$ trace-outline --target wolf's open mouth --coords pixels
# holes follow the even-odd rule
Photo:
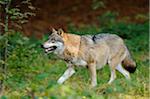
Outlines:
[[[53,47],[46,48],[45,51],[46,53],[54,50],[58,47],[54,46],[51,46]]]

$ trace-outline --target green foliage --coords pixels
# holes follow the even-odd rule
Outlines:
[[[116,17],[118,16],[118,13],[116,12],[107,11],[107,12],[97,18],[100,20],[100,25],[104,27],[112,27],[110,26],[115,25],[116,21]]]
[[[0,0],[0,5],[4,5],[2,6],[0,6],[3,10],[4,8],[4,12],[1,14],[5,14],[6,16],[4,18],[5,22],[4,20],[4,23],[0,22],[0,23],[8,32],[8,21],[14,24],[14,27],[19,28],[23,28],[20,26],[19,25],[24,23],[27,22],[29,17],[31,16],[35,16],[35,13],[32,12],[36,9],[32,6],[32,4],[30,0],[24,0],[18,5],[20,6],[26,5],[28,9],[28,11],[21,11],[21,10],[18,6],[17,8],[18,4],[17,6],[13,7],[12,2],[15,0]],[[0,20],[3,20],[3,18],[0,18]]]
[[[33,51],[32,47],[35,45],[31,45],[30,47],[23,49],[28,43],[28,38],[24,37],[21,35],[13,31],[15,30],[10,29],[10,22],[11,24],[11,25],[14,24],[14,27],[19,28],[21,28],[20,24],[24,23],[28,20],[29,16],[36,15],[30,11],[35,9],[34,8],[31,3],[30,0],[23,0],[20,5],[21,7],[21,4],[26,4],[27,6],[30,10],[27,12],[22,12],[19,7],[15,6],[16,7],[13,7],[12,2],[14,0],[0,0],[0,8],[2,12],[0,14],[5,15],[1,17],[0,18],[0,23],[2,31],[4,28],[3,34],[1,30],[0,33],[0,73],[1,71],[0,78],[0,86],[0,91],[3,91],[3,83],[7,78],[8,77],[10,77],[11,73],[10,71],[8,74],[7,69],[7,68],[9,64],[9,69],[14,68],[18,70],[21,68],[22,68],[26,69],[24,65],[29,65],[27,61],[33,62],[32,61],[27,59],[30,57],[26,54],[24,53],[29,53],[29,51],[32,55],[34,52],[34,56],[36,57],[35,53],[38,53],[35,51]],[[22,75],[16,75],[19,79],[14,78],[17,80],[17,83]],[[13,85],[13,81],[11,79],[10,81],[12,85]],[[12,25],[11,27],[12,29]],[[16,86],[15,84],[14,86]],[[23,61],[25,62],[22,62]],[[25,64],[26,63],[28,64]]]
[[[98,0],[92,0],[92,5],[91,5],[93,10],[95,10],[99,8],[104,8],[105,6],[104,2],[101,0],[102,1]]]
[[[149,26],[148,22],[141,24],[137,24],[121,22],[116,22],[115,20],[110,22],[112,24],[103,25],[101,23],[101,27],[91,26],[86,26],[79,29],[76,28],[72,25],[69,26],[69,32],[82,35],[85,34],[95,34],[103,32],[115,33],[125,39],[126,44],[131,51],[133,56],[136,61],[138,66],[136,72],[131,75],[132,80],[130,81],[126,80],[123,75],[117,72],[117,79],[110,85],[106,84],[109,79],[110,72],[108,66],[106,66],[101,70],[97,70],[98,80],[98,86],[95,88],[90,88],[89,74],[87,70],[83,68],[76,68],[77,71],[76,74],[66,81],[63,85],[59,85],[56,83],[57,79],[61,76],[67,67],[64,62],[60,60],[55,56],[51,54],[47,56],[40,47],[41,43],[48,37],[46,35],[42,40],[38,40],[34,38],[29,38],[22,35],[18,32],[11,32],[8,37],[8,41],[9,46],[8,47],[9,55],[7,59],[8,68],[8,72],[5,82],[4,80],[5,90],[3,94],[2,99],[28,99],[32,98],[43,99],[120,99],[124,98],[129,99],[134,99],[149,98],[149,75],[148,70],[149,66],[148,53],[148,30]],[[2,36],[0,39],[4,39]],[[0,45],[4,45],[1,43],[0,41]]]

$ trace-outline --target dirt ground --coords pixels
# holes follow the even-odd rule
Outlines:
[[[33,5],[37,8],[35,14],[36,12],[36,16],[30,18],[28,23],[23,25],[23,30],[27,36],[34,35],[37,37],[41,37],[43,34],[48,32],[50,27],[59,28],[63,28],[64,30],[68,30],[67,29],[68,24],[72,23],[76,25],[74,26],[79,26],[85,24],[85,25],[94,24],[99,24],[99,21],[97,17],[107,12],[108,11],[117,12],[118,14],[117,20],[118,18],[118,20],[126,18],[128,22],[135,22],[140,23],[144,22],[144,20],[135,18],[137,15],[142,14],[148,14],[149,8],[149,1],[147,0],[73,0],[75,1],[69,0],[41,0],[43,1],[37,0],[33,0]],[[100,5],[97,9],[93,9],[92,5],[96,5],[95,6],[100,2],[101,7]]]

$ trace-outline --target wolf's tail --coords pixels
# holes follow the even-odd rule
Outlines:
[[[128,71],[131,73],[134,73],[136,69],[136,67],[137,67],[135,62],[134,61],[131,57],[130,53],[128,52],[125,58],[122,62],[123,67]],[[127,51],[128,51],[128,50],[127,49]]]

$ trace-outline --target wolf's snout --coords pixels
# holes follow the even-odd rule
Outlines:
[[[44,46],[45,45],[41,44],[41,48],[44,48]]]

